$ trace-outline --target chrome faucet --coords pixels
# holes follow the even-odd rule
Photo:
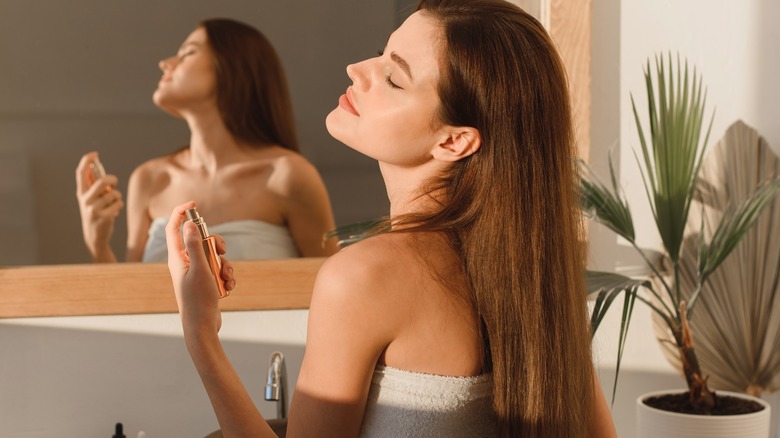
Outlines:
[[[286,367],[283,354],[280,352],[272,352],[268,370],[267,381],[265,389],[265,401],[277,401],[277,418],[281,419],[285,419],[287,415],[287,376]]]

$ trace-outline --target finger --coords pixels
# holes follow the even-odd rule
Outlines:
[[[105,217],[112,218],[117,217],[120,213],[124,205],[124,204],[120,198],[107,206],[100,214]]]
[[[122,200],[122,194],[117,190],[109,189],[105,192],[99,192],[94,195],[95,197],[94,204],[101,206],[105,208],[117,202]]]
[[[231,290],[235,287],[236,281],[233,268],[232,263],[228,258],[221,257],[221,267],[220,276],[223,281],[225,285],[227,290]]]
[[[94,188],[94,192],[100,195],[112,191],[118,184],[118,178],[114,175],[106,175],[98,179],[93,182],[90,188]]]
[[[99,181],[103,182],[106,187],[112,188],[117,186],[118,184],[118,177],[115,177],[117,176],[110,174],[105,175],[105,176],[100,178]]]
[[[112,188],[117,185],[118,179],[111,174],[101,178],[94,183],[87,189],[76,196],[86,205],[94,204],[100,198],[103,203],[108,203],[108,199],[112,199],[117,196],[121,197],[121,193]],[[108,195],[113,193],[114,191],[112,198],[104,198]]]
[[[207,272],[209,276],[214,276],[211,273],[211,268],[206,257],[202,239],[196,225],[192,221],[186,220],[182,227],[182,238],[185,250],[190,262],[189,270],[196,272]]]
[[[122,195],[119,191],[110,189],[105,192],[96,192],[92,189],[100,189],[92,187],[82,197],[80,201],[84,208],[93,215],[103,215],[107,209],[112,209],[116,203],[122,201]]]
[[[168,252],[168,263],[170,269],[183,269],[186,265],[186,252],[182,243],[180,232],[181,226],[185,219],[185,211],[196,206],[193,200],[175,207],[174,208],[165,229],[166,233],[166,241]]]
[[[84,193],[89,188],[92,183],[90,176],[91,176],[90,169],[90,165],[94,162],[98,155],[97,151],[92,151],[82,156],[76,170],[77,193]]]
[[[227,250],[226,242],[222,236],[217,234],[210,234],[215,237],[217,250],[220,255],[226,254]]]

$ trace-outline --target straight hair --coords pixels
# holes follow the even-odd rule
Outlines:
[[[203,21],[199,24],[206,32],[209,45],[213,51],[217,88],[217,107],[224,124],[230,133],[237,138],[255,146],[276,145],[295,151],[299,151],[289,90],[286,78],[280,58],[267,38],[259,30],[235,20],[218,18]]]
[[[585,289],[585,256],[577,182],[576,155],[567,80],[563,64],[550,37],[538,21],[516,6],[502,0],[422,0],[417,9],[441,25],[438,119],[446,125],[475,127],[482,137],[480,150],[457,162],[424,189],[425,193],[441,194],[442,208],[432,213],[409,215],[392,220],[400,231],[443,231],[460,257],[470,290],[470,298],[480,321],[484,348],[483,369],[492,373],[493,405],[502,437],[585,437],[591,420],[594,393],[591,339]]]

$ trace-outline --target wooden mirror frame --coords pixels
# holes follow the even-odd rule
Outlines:
[[[0,269],[0,318],[167,313],[178,312],[167,264],[115,263],[109,264],[59,265],[4,268]],[[230,296],[219,301],[222,310],[272,310],[308,308],[316,275],[325,258],[301,258],[280,260],[233,261],[237,286]]]

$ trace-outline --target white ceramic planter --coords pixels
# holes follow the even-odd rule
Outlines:
[[[768,438],[770,429],[771,409],[768,403],[763,400],[743,394],[723,391],[717,391],[718,394],[750,399],[764,406],[762,411],[744,415],[722,416],[710,416],[683,414],[655,409],[644,404],[643,400],[648,397],[671,393],[685,392],[681,390],[674,391],[662,391],[644,394],[637,399],[637,438],[697,438],[701,437],[714,438]]]

